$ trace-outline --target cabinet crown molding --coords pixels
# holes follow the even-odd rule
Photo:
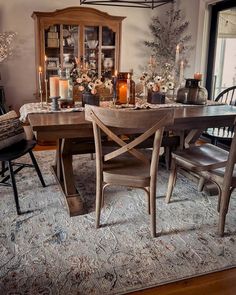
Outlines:
[[[121,21],[125,19],[126,17],[121,16],[117,16],[111,15],[106,12],[101,11],[93,8],[87,7],[66,7],[68,8],[58,9],[57,10],[50,12],[44,12],[36,11],[32,13],[31,17],[35,19],[35,18],[42,17],[53,17],[62,15],[64,16],[68,13],[69,16],[70,14],[70,17],[74,15],[76,16],[80,15],[80,18],[83,18],[84,13],[87,17],[89,13],[90,14],[102,20],[104,18],[114,20],[119,20]]]

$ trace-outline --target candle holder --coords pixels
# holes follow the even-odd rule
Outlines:
[[[117,98],[117,75],[115,74],[116,75],[112,77],[113,91],[112,102],[113,100],[113,105],[116,106]]]
[[[59,109],[59,102],[60,96],[54,96],[56,97],[51,97],[52,103],[51,107],[52,111],[58,111]]]
[[[176,101],[181,103],[188,104],[202,105],[206,104],[208,96],[208,92],[207,92],[206,88],[200,86],[199,83],[200,81],[196,79],[186,79],[186,83],[184,87],[179,88],[178,92],[177,93],[177,99]]]
[[[116,86],[117,102],[119,104],[127,104],[127,99],[129,96],[129,103],[134,105],[135,103],[135,83],[131,78],[131,77],[130,73],[126,72],[120,72],[118,74]],[[129,75],[129,79],[128,77]],[[129,90],[128,88],[129,86]]]
[[[40,100],[40,104],[42,109],[44,108],[43,101],[43,93],[41,88],[39,91]]]

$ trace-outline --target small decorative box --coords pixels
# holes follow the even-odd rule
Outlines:
[[[149,91],[148,93],[147,102],[153,104],[164,104],[165,102],[165,93],[152,91]]]

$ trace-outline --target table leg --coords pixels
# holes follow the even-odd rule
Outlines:
[[[78,193],[75,186],[74,180],[72,160],[73,160],[72,155],[72,144],[70,139],[59,139],[57,143],[56,159],[55,162],[54,171],[58,181],[65,195],[70,215],[70,216],[74,216],[81,215],[86,213],[85,211],[83,202],[80,195]]]
[[[58,139],[57,141],[56,152],[55,165],[55,169],[57,177],[60,182],[63,182],[62,170],[61,159],[61,147],[62,139]]]

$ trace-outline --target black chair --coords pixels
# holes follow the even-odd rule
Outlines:
[[[40,170],[36,160],[32,151],[36,144],[36,140],[29,140],[23,139],[13,144],[11,144],[4,148],[0,149],[0,161],[8,166],[3,165],[2,170],[0,174],[0,185],[5,186],[12,186],[14,194],[14,198],[15,200],[17,213],[18,215],[31,212],[31,210],[26,211],[22,212],[20,208],[17,188],[16,184],[15,175],[17,173],[25,167],[34,167],[37,173],[43,187],[46,186]],[[13,162],[15,160],[28,153],[32,161],[32,164],[19,163]],[[0,129],[0,133],[2,132]]]
[[[224,126],[225,127],[215,128],[208,128],[202,135],[203,139],[207,139],[208,142],[209,140],[212,144],[221,146],[223,148],[229,149],[233,136],[234,136],[233,127],[231,126],[226,127]],[[223,91],[216,97],[215,101],[221,102],[230,105],[236,106],[236,86],[233,86],[228,88]]]

